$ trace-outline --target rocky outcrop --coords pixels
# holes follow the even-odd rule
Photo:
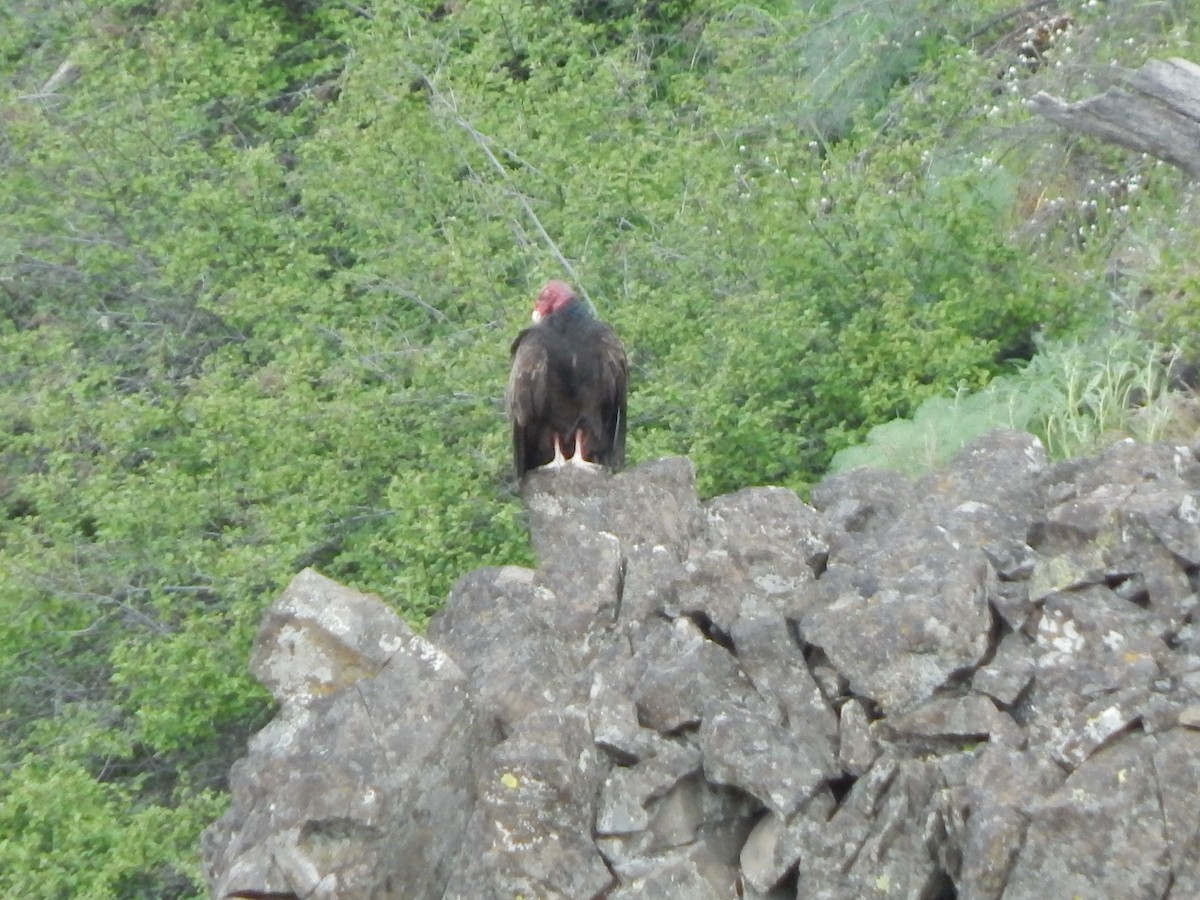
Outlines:
[[[464,831],[476,798],[472,788],[477,763],[489,750],[477,725],[465,676],[445,653],[414,633],[377,598],[362,595],[307,570],[296,577],[265,619],[254,646],[250,670],[281,704],[275,720],[251,739],[248,756],[236,762],[230,777],[234,808],[203,835],[203,851],[215,897],[437,897],[455,869],[458,843],[446,844]]]
[[[948,468],[914,483],[892,474],[861,469],[829,479],[812,490],[811,507],[781,488],[755,488],[700,503],[686,459],[664,459],[613,477],[574,470],[532,473],[524,493],[539,569],[487,568],[463,577],[423,637],[414,635],[379,599],[350,591],[309,571],[300,574],[270,612],[255,644],[252,671],[279,699],[280,711],[232,772],[232,807],[203,837],[205,869],[214,897],[392,898],[988,898],[1200,896],[1200,520],[1200,462],[1189,448],[1122,443],[1095,458],[1049,466],[1036,438],[998,431],[967,447]]]

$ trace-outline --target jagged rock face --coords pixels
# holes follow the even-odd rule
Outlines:
[[[308,570],[298,574],[265,618],[252,651],[252,672],[281,703],[277,717],[251,740],[249,754],[231,770],[232,809],[202,836],[204,867],[214,896],[368,898],[440,896],[454,868],[456,855],[475,800],[471,787],[475,769],[488,750],[476,723],[465,676],[443,651],[416,635],[376,597],[358,593]]]
[[[916,482],[865,469],[829,479],[812,491],[812,507],[780,488],[755,488],[700,503],[686,459],[664,459],[613,477],[569,469],[532,473],[524,486],[539,569],[489,568],[464,576],[423,639],[414,635],[378,600],[302,572],[268,615],[254,647],[253,670],[282,706],[232,772],[233,806],[203,837],[205,868],[214,897],[429,898],[988,898],[1200,896],[1200,565],[1200,462],[1187,448],[1120,443],[1099,457],[1051,466],[1034,437],[998,431],[970,445],[947,469]]]

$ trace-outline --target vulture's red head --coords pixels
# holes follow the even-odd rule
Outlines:
[[[561,280],[551,280],[544,285],[539,294],[535,303],[532,319],[535,323],[540,322],[545,317],[562,309],[576,299],[576,295],[570,286]]]

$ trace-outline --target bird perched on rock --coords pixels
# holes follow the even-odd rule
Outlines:
[[[533,310],[533,325],[521,331],[512,344],[512,366],[506,392],[506,404],[512,428],[513,458],[518,479],[532,469],[546,465],[559,466],[567,463],[618,468],[623,464],[626,427],[627,360],[623,346],[611,327],[597,319],[566,283],[552,279],[540,291]]]

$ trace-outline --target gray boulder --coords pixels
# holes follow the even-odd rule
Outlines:
[[[228,812],[202,837],[205,872],[214,897],[271,895],[335,898],[439,898],[456,866],[471,807],[473,770],[485,748],[476,725],[465,676],[445,653],[413,632],[375,597],[360,594],[306,570],[300,573],[268,614],[253,648],[254,672],[282,704],[277,717],[251,740],[248,756],[237,763],[229,776],[233,801]]]

